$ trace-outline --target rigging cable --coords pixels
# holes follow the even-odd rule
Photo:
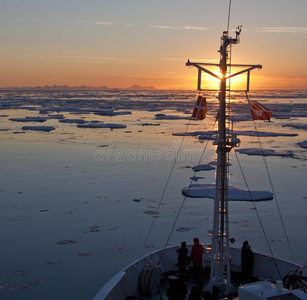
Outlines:
[[[185,138],[185,133],[180,143],[179,148],[177,151],[172,167],[167,180],[161,196],[157,209],[153,217],[153,220],[150,227],[149,231],[145,240],[145,242],[141,251],[140,258],[142,257],[147,243],[152,230],[156,219],[158,214],[167,189],[168,185],[170,181],[171,176],[174,170],[175,165],[177,161],[179,154]],[[192,119],[190,119],[186,127],[185,132],[186,133],[190,124],[191,120]]]
[[[164,247],[162,252],[161,253],[160,258],[158,262],[158,266],[159,265],[164,254],[164,252],[170,239],[173,232],[178,219],[183,207],[186,200],[187,196],[185,196],[182,202],[176,217],[170,232],[167,240]],[[208,137],[207,142],[201,155],[197,165],[199,165],[205,153],[211,136],[212,136],[217,120],[217,118],[215,118],[215,121]],[[191,181],[189,185],[188,190],[188,192],[193,181],[193,179],[191,179]],[[194,175],[192,178],[194,177],[197,171],[194,171]]]
[[[278,202],[277,196],[275,191],[271,176],[269,170],[267,162],[264,155],[261,155],[265,166],[268,177],[270,184],[275,200],[276,205],[278,210],[279,215],[282,225],[284,233],[286,238],[290,253],[293,264],[294,266],[295,264],[295,262],[293,253],[292,248],[289,241],[288,235],[286,229],[281,212]],[[257,135],[259,145],[262,152],[262,154],[263,154],[264,150],[263,149],[261,140],[259,135],[258,132],[257,126],[255,121],[254,120],[254,125],[255,131]],[[247,91],[246,92],[246,96],[249,106],[250,104],[250,102]]]
[[[273,252],[271,247],[266,233],[263,225],[259,214],[254,201],[245,176],[241,164],[237,155],[236,151],[234,151],[235,155],[236,158],[241,172],[246,186],[251,199],[259,222],[263,233],[266,241],[269,248],[269,250],[274,261],[274,263],[277,269],[277,270],[281,280],[282,278],[282,277],[276,262]]]

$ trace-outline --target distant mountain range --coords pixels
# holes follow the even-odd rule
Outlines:
[[[51,86],[47,85],[46,86],[26,87],[10,87],[0,88],[0,90],[44,90],[49,91],[70,90],[155,90],[155,87],[151,86],[147,86],[133,85],[131,87],[127,88],[110,88],[106,86],[101,86],[97,87],[89,86],[81,85],[83,86],[75,86],[73,87],[65,85],[55,85]]]

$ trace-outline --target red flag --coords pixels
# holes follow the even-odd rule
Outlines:
[[[270,121],[271,115],[272,117],[272,112],[267,110],[264,106],[259,103],[255,101],[250,100],[249,102],[252,116],[253,118],[253,120],[266,120]]]
[[[193,113],[192,114],[192,118],[201,120],[205,119],[207,111],[207,107],[206,98],[199,95],[196,103],[194,107]]]

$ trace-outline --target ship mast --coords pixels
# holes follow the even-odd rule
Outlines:
[[[210,250],[211,252],[211,263],[210,280],[208,288],[212,291],[213,286],[217,286],[222,296],[230,293],[232,288],[231,282],[229,246],[228,199],[229,165],[229,154],[232,148],[236,146],[241,141],[233,134],[232,127],[232,120],[229,114],[230,94],[230,78],[247,72],[247,82],[246,91],[249,91],[249,85],[250,71],[256,68],[261,69],[262,65],[245,65],[231,64],[231,46],[240,42],[239,38],[241,31],[241,26],[236,29],[236,38],[229,38],[228,31],[224,31],[221,38],[220,55],[220,60],[219,64],[202,63],[195,63],[188,61],[185,65],[197,67],[198,71],[198,81],[197,90],[203,90],[201,87],[202,78],[201,80],[202,71],[220,80],[220,86],[218,98],[219,102],[219,109],[217,117],[218,123],[218,137],[215,143],[217,147],[216,192],[215,197],[213,224],[212,242]],[[205,67],[219,67],[220,76]],[[238,72],[231,74],[231,66],[241,69]]]

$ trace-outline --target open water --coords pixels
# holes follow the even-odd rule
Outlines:
[[[213,199],[187,198],[172,234],[170,232],[183,200],[181,189],[189,185],[194,174],[191,168],[200,162],[206,164],[215,160],[215,151],[212,141],[199,140],[197,135],[183,136],[185,132],[210,131],[214,128],[217,105],[215,94],[208,94],[208,117],[202,121],[188,121],[197,96],[193,91],[115,91],[1,91],[0,96],[1,115],[0,120],[1,153],[0,218],[1,237],[0,256],[0,299],[22,300],[27,299],[92,299],[101,287],[118,271],[145,253],[165,246],[169,237],[168,245],[179,244],[184,240],[191,244],[196,235],[203,243],[210,243],[210,238],[205,235],[212,228]],[[297,144],[307,140],[306,122],[307,118],[307,91],[256,91],[249,97],[266,105],[273,113],[272,122],[252,121],[244,94],[234,93],[232,108],[235,118],[234,129],[240,131],[241,149],[254,148],[272,149],[279,153],[286,152],[287,156],[272,156],[262,157],[236,153],[250,188],[274,192],[276,196],[274,200],[255,203],[247,202],[230,202],[230,235],[236,240],[233,246],[241,247],[243,240],[248,239],[254,251],[269,253],[268,241],[275,256],[291,260],[292,256],[297,264],[307,261],[307,214],[306,207],[307,195],[306,182],[307,150]],[[246,187],[236,156],[231,153],[230,185]],[[84,124],[125,124],[126,128],[79,128],[80,122]],[[196,176],[205,177],[196,183],[214,183],[214,171],[197,172]],[[258,131],[265,132],[259,141],[258,137],[247,135],[247,131],[254,131],[256,126]],[[254,209],[258,210],[264,235]],[[29,130],[37,126],[45,126],[39,131]],[[153,220],[154,226],[145,244]],[[292,255],[288,248],[287,237],[291,246]],[[155,215],[161,200],[159,212]],[[53,130],[47,132],[46,126]]]

